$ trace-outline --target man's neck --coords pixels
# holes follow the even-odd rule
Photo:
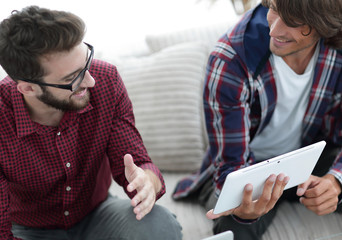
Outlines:
[[[42,125],[49,126],[57,127],[59,124],[64,114],[64,112],[56,109],[45,104],[34,97],[30,97],[24,96],[25,104],[28,109],[31,120]]]
[[[302,59],[297,58],[293,58],[289,59],[285,57],[283,57],[284,60],[291,69],[298,74],[303,74],[311,59],[312,55],[309,56],[309,55],[305,58],[300,58]]]
[[[305,71],[311,59],[315,52],[317,44],[316,46],[316,44],[310,47],[311,48],[303,49],[302,51],[286,56],[282,57],[283,59],[292,70],[298,74],[303,74]]]

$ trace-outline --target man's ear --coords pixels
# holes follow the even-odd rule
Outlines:
[[[35,85],[27,82],[19,81],[17,84],[17,90],[24,95],[29,96],[35,96],[37,94],[37,90],[38,90]]]

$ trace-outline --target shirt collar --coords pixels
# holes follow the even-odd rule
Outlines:
[[[17,133],[18,138],[23,137],[32,133],[36,131],[35,130],[34,122],[32,122],[29,115],[28,110],[25,105],[24,100],[22,94],[19,93],[16,87],[15,83],[12,87],[12,99],[14,115],[16,123]]]

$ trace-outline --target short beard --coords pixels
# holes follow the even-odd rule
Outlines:
[[[81,105],[74,104],[71,100],[71,98],[72,94],[68,100],[60,100],[55,97],[51,92],[47,90],[45,86],[41,86],[43,92],[41,96],[36,97],[42,102],[47,105],[56,109],[64,112],[69,111],[78,111],[84,109],[88,104],[90,99],[89,95],[89,91],[85,97],[84,103]]]

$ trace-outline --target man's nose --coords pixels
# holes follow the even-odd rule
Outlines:
[[[84,78],[80,86],[82,88],[90,88],[94,87],[95,83],[95,80],[94,79],[89,72],[90,71],[86,71],[84,77]]]

